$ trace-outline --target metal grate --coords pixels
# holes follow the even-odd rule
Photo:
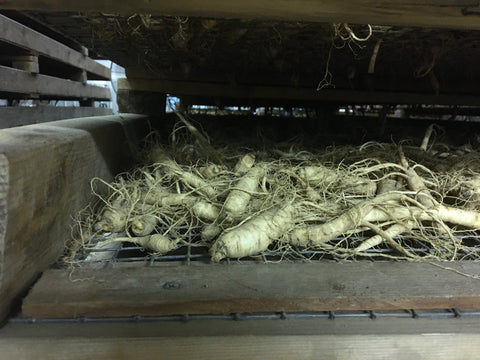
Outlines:
[[[33,324],[46,323],[100,323],[133,322],[135,323],[152,322],[180,321],[185,322],[199,320],[225,320],[230,321],[253,320],[284,320],[315,319],[327,319],[332,320],[344,318],[360,318],[372,320],[379,318],[398,318],[421,319],[453,319],[477,317],[480,318],[480,310],[443,309],[423,310],[408,309],[408,310],[373,311],[374,310],[356,311],[338,311],[304,312],[293,313],[287,312],[259,313],[236,313],[223,315],[221,314],[209,314],[205,315],[195,314],[190,314],[163,316],[142,316],[93,318],[89,317],[65,318],[31,318],[15,317],[8,319],[9,323]]]
[[[143,262],[149,265],[174,262],[188,265],[192,262],[203,263],[207,264],[211,262],[207,247],[194,245],[199,242],[200,228],[180,228],[182,239],[190,245],[182,245],[165,255],[155,255],[142,247],[129,243],[113,243],[107,247],[95,246],[113,237],[123,237],[127,234],[106,234],[94,236],[91,241],[92,247],[84,252],[77,254],[75,259],[77,264],[84,265],[95,263],[104,263],[107,267],[115,263]],[[273,249],[241,259],[242,262],[274,262],[282,260],[294,261],[317,260],[335,260],[339,261],[343,259],[333,253],[320,250],[303,250],[295,248],[285,252],[277,251]],[[463,256],[462,260],[477,259],[480,254],[480,235],[468,235],[456,237],[468,246],[470,253]],[[429,254],[433,251],[443,251],[438,249],[429,248],[420,240],[413,238],[402,238],[403,242],[409,244],[407,251],[422,255]],[[368,260],[376,260],[385,259],[384,255],[401,255],[393,249],[386,247],[378,247],[365,251],[371,254]],[[329,243],[334,245],[346,240],[350,243],[360,242],[368,238],[367,234],[363,237],[336,238]],[[240,260],[227,258],[220,262],[224,263],[238,262]]]

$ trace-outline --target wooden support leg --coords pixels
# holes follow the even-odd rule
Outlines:
[[[14,68],[20,70],[26,71],[35,74],[39,74],[39,64],[37,55],[25,55],[21,56],[1,56],[0,59],[3,62],[9,64]]]
[[[72,75],[71,79],[75,81],[82,82],[80,83],[86,84],[87,82],[87,73],[85,70],[79,69],[77,72]]]

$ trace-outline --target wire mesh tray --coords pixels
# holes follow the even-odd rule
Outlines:
[[[126,242],[113,242],[108,244],[104,241],[117,237],[123,237],[127,234],[107,233],[93,237],[89,246],[82,252],[77,253],[74,260],[76,264],[84,265],[96,263],[103,263],[107,266],[113,263],[143,262],[147,264],[160,263],[179,263],[188,265],[192,262],[207,264],[211,262],[208,247],[200,245],[200,229],[183,227],[181,236],[184,244],[164,255],[155,254],[140,246]],[[229,264],[233,262],[261,262],[266,263],[270,262],[289,261],[299,262],[306,261],[331,260],[342,261],[344,257],[331,251],[302,249],[291,247],[284,251],[280,251],[274,245],[267,251],[239,259],[224,258],[220,263]],[[458,255],[463,260],[477,259],[480,252],[480,235],[470,234],[456,237],[466,245],[470,252]],[[406,250],[420,256],[430,255],[433,251],[442,251],[442,249],[434,249],[429,247],[423,242],[414,238],[402,238],[403,243],[408,245]],[[379,246],[365,251],[371,256],[367,258],[361,257],[355,260],[366,259],[371,261],[378,260],[383,260],[387,258],[401,255],[394,249],[384,246]],[[369,237],[367,233],[360,237],[350,237],[346,238],[340,237],[332,240],[330,244],[334,246],[342,242],[350,244],[361,242]]]

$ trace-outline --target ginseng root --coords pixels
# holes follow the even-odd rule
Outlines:
[[[148,235],[153,232],[158,221],[156,217],[152,215],[145,215],[141,216],[137,216],[132,219],[131,222],[130,228],[134,235],[140,237]]]
[[[257,191],[260,177],[265,173],[265,168],[262,166],[258,166],[251,169],[242,177],[238,181],[233,190],[231,190],[223,205],[223,210],[232,218],[236,218],[244,213],[251,198],[251,194]]]
[[[152,234],[154,235],[139,237],[123,237],[115,238],[109,241],[116,242],[130,242],[148,249],[160,254],[164,254],[176,248],[178,241],[177,239],[173,240],[167,237],[160,234]]]
[[[293,221],[294,210],[293,206],[288,206],[282,209],[275,207],[256,216],[239,226],[229,231],[222,233],[213,245],[210,251],[213,261],[217,262],[226,257],[239,258],[260,252],[265,251],[272,242],[280,238],[288,229],[292,225]]]
[[[99,222],[95,224],[95,231],[112,232],[120,232],[124,230],[127,222],[127,217],[130,210],[130,205],[128,201],[124,199],[119,198],[114,200],[112,204],[107,206],[103,212],[102,218]]]

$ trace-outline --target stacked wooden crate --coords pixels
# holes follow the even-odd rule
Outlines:
[[[73,100],[78,101],[80,106],[75,107],[43,106],[28,107],[16,106],[6,106],[0,107],[0,128],[22,125],[68,118],[111,114],[111,109],[94,107],[95,101],[110,101],[110,90],[103,87],[88,85],[86,80],[110,80],[110,69],[89,58],[87,49],[82,47],[83,53],[75,50],[53,39],[23,25],[5,16],[0,15],[0,99],[7,99],[10,105],[16,100],[26,99],[39,100]]]

